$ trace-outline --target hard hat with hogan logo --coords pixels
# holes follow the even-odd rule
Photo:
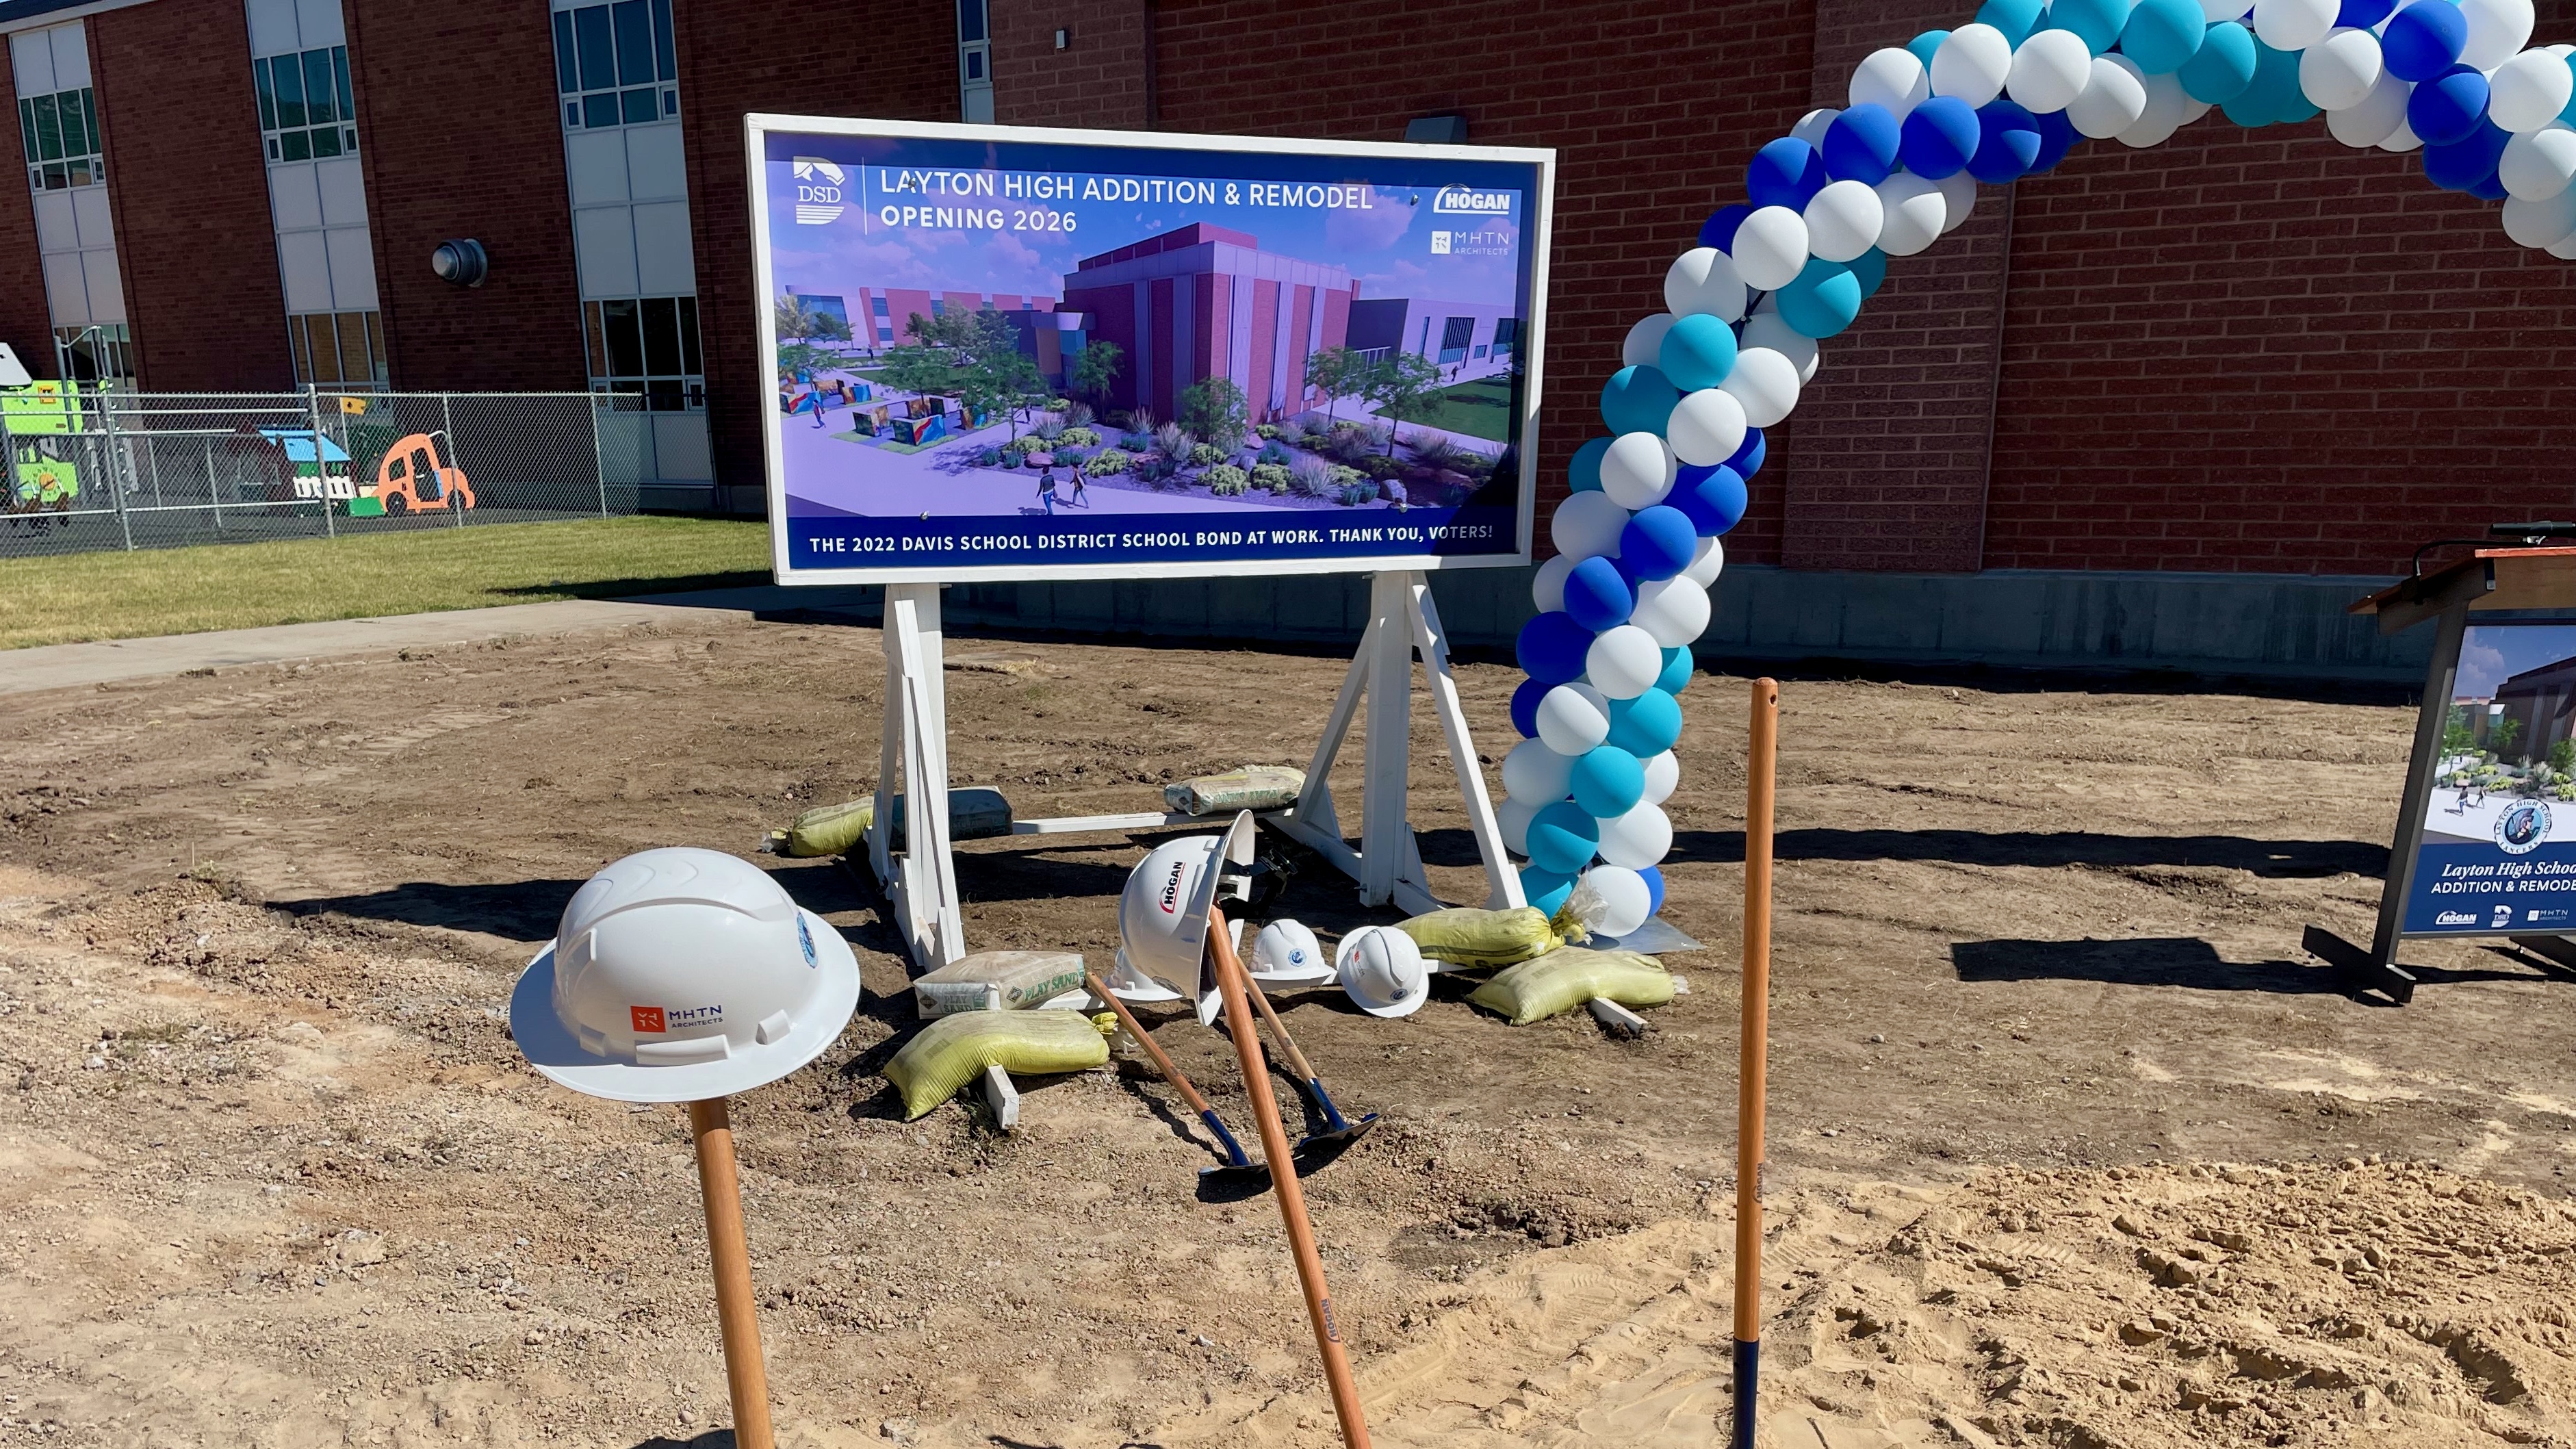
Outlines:
[[[1156,847],[1132,872],[1121,898],[1119,917],[1121,943],[1110,987],[1125,1000],[1191,1000],[1203,1025],[1214,1020],[1220,1004],[1205,947],[1211,912],[1222,885],[1231,880],[1235,899],[1244,892],[1247,876],[1224,868],[1251,864],[1254,826],[1250,811],[1243,811],[1224,836],[1189,837]]]

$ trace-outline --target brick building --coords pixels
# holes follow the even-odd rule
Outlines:
[[[768,376],[755,355],[740,116],[752,111],[1388,140],[1422,117],[1463,116],[1471,142],[1554,146],[1561,154],[1548,325],[1543,508],[1631,321],[1657,306],[1662,271],[1712,206],[1739,195],[1746,158],[1812,106],[1840,104],[1851,65],[1870,50],[1967,17],[1971,0],[1500,4],[1490,0],[876,0],[817,8],[757,0],[509,0],[470,8],[373,0],[0,0],[7,120],[27,150],[29,188],[0,187],[0,336],[31,362],[124,370],[152,389],[269,388],[334,377],[411,388],[620,388],[665,406],[664,477],[716,477],[736,505],[755,499]],[[2576,452],[2576,269],[2506,241],[2488,204],[2430,187],[2414,158],[2343,149],[2315,122],[2246,132],[2213,114],[2148,152],[2092,141],[2051,174],[1983,192],[1973,219],[1924,256],[1903,260],[1780,430],[1731,553],[1713,644],[1756,652],[2033,660],[2127,656],[2274,667],[2402,669],[2402,660],[2339,617],[2359,578],[2398,572],[2418,541],[2576,509],[2564,460]],[[1527,604],[1513,579],[1443,579],[1463,633],[1500,638]],[[1266,617],[1267,604],[1105,603],[1079,623]],[[469,290],[431,275],[431,249],[462,236],[485,244],[491,279]],[[992,612],[1071,621],[1063,590],[977,597]],[[2576,39],[2576,0],[2541,0],[2538,40]]]

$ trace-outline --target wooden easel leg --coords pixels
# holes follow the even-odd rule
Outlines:
[[[1364,905],[1381,905],[1392,901],[1405,859],[1404,836],[1409,830],[1406,813],[1413,634],[1405,616],[1412,606],[1405,585],[1408,575],[1383,573],[1372,576],[1372,613],[1375,635],[1369,650],[1368,704],[1361,841],[1360,899]]]
[[[919,969],[929,970],[957,959],[965,949],[949,836],[944,711],[944,680],[938,590],[937,585],[891,585],[887,590],[886,635],[889,664],[889,720],[870,835],[871,862],[886,861],[877,867],[894,903],[898,926]],[[892,855],[894,782],[899,767],[903,785],[905,833],[900,859]]]

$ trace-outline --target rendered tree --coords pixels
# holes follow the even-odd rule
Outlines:
[[[2466,708],[2454,705],[2446,717],[2440,748],[2443,755],[2452,756],[2469,753],[2476,747]]]
[[[1396,424],[1409,415],[1417,418],[1427,411],[1440,391],[1441,375],[1439,367],[1421,355],[1398,350],[1374,365],[1361,394],[1379,407],[1389,424],[1387,456],[1393,458]]]
[[[2511,752],[2522,731],[2522,723],[2518,718],[2500,717],[2490,730],[2489,747],[2501,759]]]
[[[2576,772],[2576,740],[2562,739],[2550,745],[2547,758],[2551,768],[2563,774]]]
[[[1123,363],[1123,351],[1115,343],[1093,339],[1076,353],[1069,370],[1068,382],[1075,392],[1104,407]]]
[[[1324,390],[1328,400],[1328,427],[1334,419],[1339,399],[1345,395],[1364,395],[1366,383],[1376,364],[1348,346],[1339,345],[1317,351],[1306,360],[1306,378],[1309,385]]]
[[[1211,376],[1196,381],[1183,391],[1179,400],[1180,424],[1190,433],[1209,444],[1230,452],[1239,447],[1248,424],[1248,402],[1241,388],[1227,378]]]

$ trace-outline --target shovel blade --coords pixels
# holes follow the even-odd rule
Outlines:
[[[1311,1154],[1337,1154],[1372,1130],[1380,1119],[1378,1114],[1372,1113],[1355,1122],[1349,1122],[1339,1128],[1313,1134],[1301,1139],[1295,1151],[1301,1157]]]

